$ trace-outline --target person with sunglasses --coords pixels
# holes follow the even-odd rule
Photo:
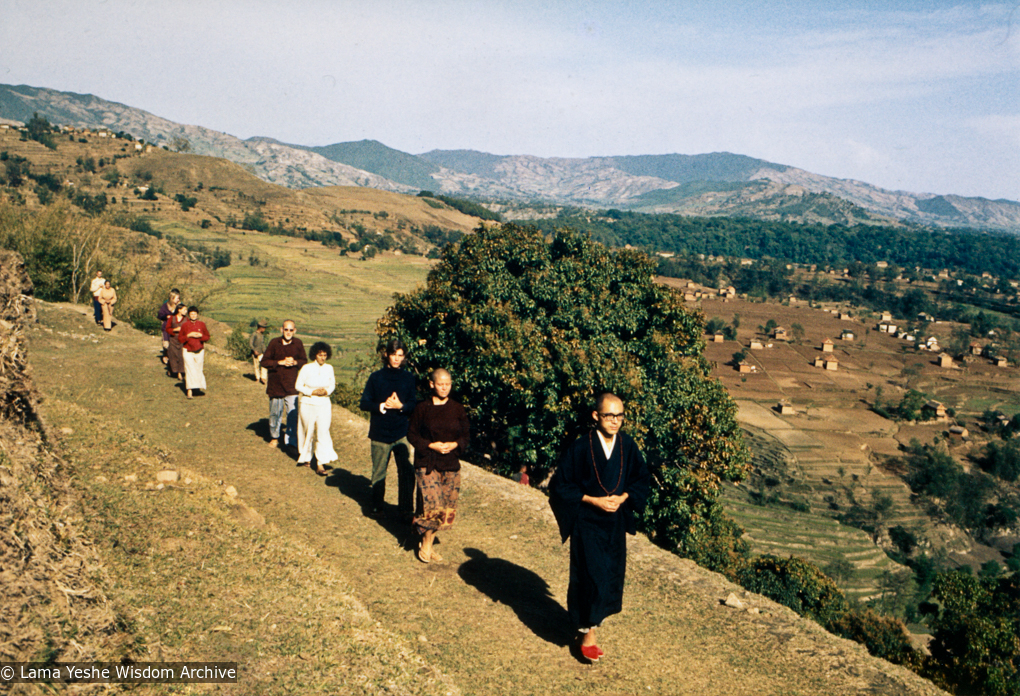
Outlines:
[[[282,335],[271,339],[260,361],[261,366],[268,370],[267,388],[266,392],[270,401],[270,446],[274,447],[279,446],[282,433],[284,447],[297,448],[297,408],[298,392],[296,386],[297,377],[300,370],[308,361],[306,353],[301,340],[296,337],[296,323],[290,319],[282,323]]]
[[[570,538],[570,568],[567,601],[569,614],[578,631],[577,649],[584,660],[596,663],[604,654],[596,643],[595,630],[608,617],[621,611],[626,564],[626,534],[636,534],[637,517],[643,509],[648,496],[650,476],[643,457],[633,439],[620,431],[625,418],[623,401],[612,393],[603,393],[597,400],[592,418],[596,427],[580,437],[568,448],[549,484],[550,503],[564,542]]]

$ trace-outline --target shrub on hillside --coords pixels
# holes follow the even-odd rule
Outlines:
[[[880,615],[870,609],[854,609],[839,614],[827,623],[826,628],[832,633],[864,645],[871,654],[897,664],[905,665],[916,671],[923,665],[923,655],[913,648],[906,628],[902,622],[894,618]]]
[[[627,405],[628,431],[642,447],[654,476],[656,492],[649,503],[647,524],[659,544],[691,554],[704,542],[729,533],[714,506],[720,481],[742,477],[747,459],[735,417],[735,404],[711,375],[703,353],[703,320],[672,291],[653,282],[654,264],[646,255],[629,251],[614,252],[575,233],[560,230],[549,244],[537,229],[508,225],[500,229],[481,228],[458,244],[447,247],[424,288],[399,296],[378,323],[380,337],[400,336],[411,349],[411,362],[419,376],[440,365],[453,372],[456,390],[472,416],[474,457],[507,476],[527,465],[538,482],[557,464],[562,449],[590,423],[594,399],[602,391],[616,392]]]
[[[991,696],[1015,696],[1020,693],[1020,577],[1013,575],[1005,578],[981,579],[959,572],[952,571],[937,574],[934,583],[932,596],[940,605],[929,605],[931,616],[930,624],[934,638],[930,646],[932,656],[937,660],[944,679],[959,693],[982,693]]]
[[[747,589],[766,596],[790,608],[799,614],[813,619],[824,626],[840,618],[849,608],[846,598],[832,579],[825,576],[819,569],[807,562],[794,557],[780,558],[769,554],[753,558],[740,572],[738,578],[741,585]]]
[[[252,354],[249,342],[250,334],[255,324],[254,320],[248,322],[240,321],[235,324],[227,340],[226,347],[228,354],[236,360],[242,361],[246,361],[250,359]]]

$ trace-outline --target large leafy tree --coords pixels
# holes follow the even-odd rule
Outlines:
[[[471,413],[475,458],[508,475],[526,464],[538,480],[554,467],[564,446],[589,423],[595,395],[610,390],[627,402],[628,431],[642,447],[657,482],[645,521],[648,531],[661,542],[701,561],[700,538],[722,539],[710,553],[726,555],[737,543],[733,524],[726,524],[716,499],[720,480],[741,478],[746,466],[746,455],[735,419],[735,404],[711,375],[703,353],[703,315],[686,307],[674,292],[653,282],[654,264],[646,255],[626,250],[614,251],[571,231],[558,231],[549,242],[539,230],[510,224],[497,228],[482,227],[456,245],[448,246],[424,288],[399,296],[378,324],[380,337],[400,336],[409,346],[413,365],[421,376],[437,366],[451,370],[460,397]]]

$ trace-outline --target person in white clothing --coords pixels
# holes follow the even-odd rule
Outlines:
[[[327,473],[323,465],[336,461],[338,457],[334,449],[330,433],[332,406],[329,396],[335,389],[336,384],[333,367],[325,362],[331,357],[331,348],[325,342],[317,342],[311,347],[310,354],[313,359],[301,368],[296,379],[295,387],[299,395],[297,439],[299,453],[298,466],[310,466],[314,454],[316,462],[316,473],[324,477]]]
[[[95,278],[93,278],[90,284],[90,292],[93,297],[94,320],[97,325],[102,325],[102,305],[99,300],[98,295],[104,289],[105,281],[102,270],[97,270]]]

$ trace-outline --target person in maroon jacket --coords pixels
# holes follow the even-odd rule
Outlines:
[[[308,362],[306,352],[300,339],[296,338],[296,323],[287,319],[282,326],[282,336],[274,338],[270,341],[260,361],[261,366],[268,370],[267,388],[266,392],[270,401],[270,446],[277,447],[283,430],[283,447],[297,447],[297,408],[298,392],[295,385],[300,368]]]
[[[409,422],[407,438],[415,449],[415,474],[423,505],[422,514],[414,519],[414,525],[422,537],[418,550],[418,559],[425,563],[443,560],[433,547],[436,532],[451,527],[455,518],[460,486],[460,457],[464,455],[469,440],[470,426],[467,414],[461,404],[449,398],[452,387],[452,378],[447,370],[441,368],[433,371],[429,382],[433,392],[432,396],[417,404]]]
[[[210,339],[210,335],[204,322],[198,319],[198,308],[194,306],[188,308],[188,320],[181,324],[177,337],[182,346],[182,356],[184,360],[184,370],[187,398],[192,398],[194,391],[199,390],[204,393],[206,389],[206,381],[204,375],[204,343]]]

